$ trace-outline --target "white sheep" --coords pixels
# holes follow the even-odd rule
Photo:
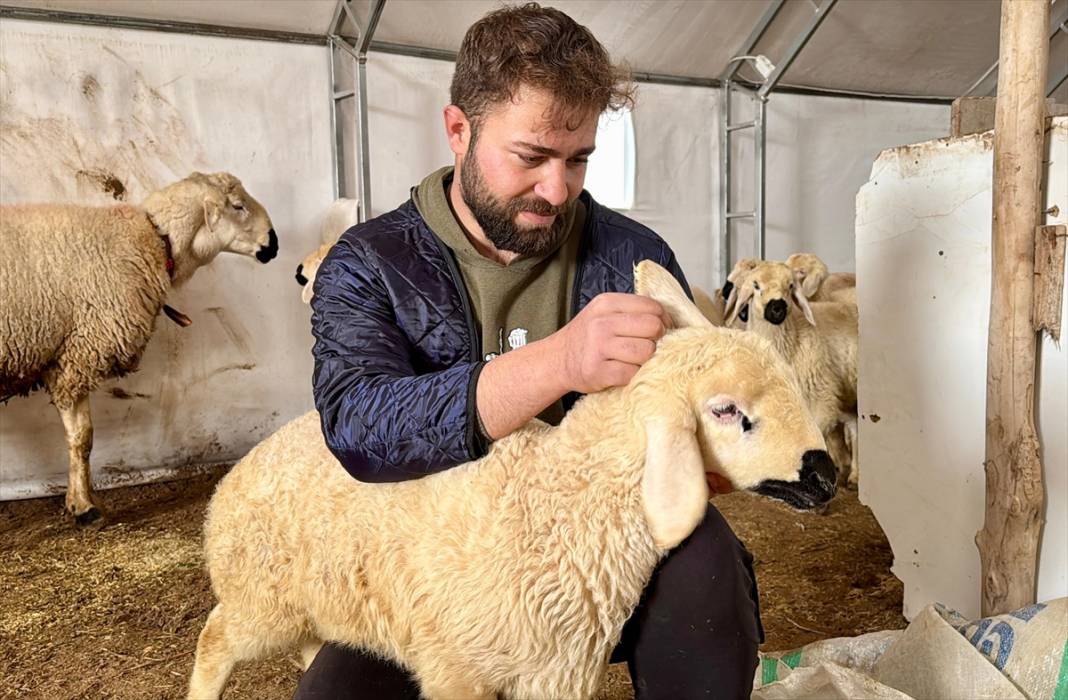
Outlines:
[[[842,302],[809,302],[793,272],[785,263],[764,262],[747,272],[738,291],[737,305],[728,322],[732,322],[742,309],[748,309],[746,328],[769,340],[797,373],[810,409],[826,439],[830,452],[843,473],[849,470],[849,482],[855,484],[860,475],[854,458],[857,403],[858,314],[856,305]]]
[[[189,279],[196,270],[224,251],[253,256],[265,264],[277,255],[277,238],[265,209],[245,191],[238,179],[228,173],[194,174],[148,196],[139,207],[123,204],[106,207],[47,204],[15,205],[0,209],[0,400],[44,386],[63,420],[69,452],[69,479],[65,509],[83,525],[103,515],[92,499],[89,456],[93,441],[89,394],[103,381],[135,370],[162,308],[178,324],[189,325],[188,318],[164,304],[171,288]]]
[[[320,247],[305,257],[296,270],[295,279],[302,287],[302,301],[309,305],[313,295],[314,281],[319,267],[329,251],[344,232],[358,223],[358,199],[340,198],[331,204],[321,223],[320,230]]]
[[[355,482],[326,448],[316,412],[299,417],[253,449],[221,482],[208,508],[205,535],[206,562],[218,602],[199,637],[188,697],[194,700],[218,699],[234,663],[288,648],[300,648],[308,664],[323,640],[355,645],[400,662],[415,674],[427,699],[590,698],[600,686],[610,654],[661,556],[689,535],[705,515],[708,497],[705,470],[719,472],[734,484],[808,509],[828,501],[835,492],[835,470],[791,371],[764,340],[746,332],[711,327],[664,269],[645,261],[636,268],[636,288],[663,303],[675,325],[629,385],[584,397],[555,429],[537,420],[494,444],[486,458],[416,480],[385,485]]]
[[[809,301],[833,301],[856,304],[856,276],[852,273],[830,273],[825,263],[816,255],[809,253],[795,253],[788,257],[785,264],[792,269],[801,285],[802,292]]]
[[[725,300],[724,305],[724,316],[725,320],[737,317],[735,310],[738,292],[738,287],[747,273],[761,263],[761,259],[751,258],[744,258],[736,262],[728,276],[727,280],[722,288],[721,293]]]

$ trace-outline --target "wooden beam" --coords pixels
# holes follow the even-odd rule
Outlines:
[[[951,108],[951,137],[961,137],[994,129],[996,97],[960,97],[953,101]],[[1047,127],[1052,117],[1068,115],[1068,105],[1056,103],[1050,98],[1046,98],[1046,111]]]
[[[1001,75],[995,118],[994,147],[991,314],[989,323],[986,422],[986,506],[984,526],[975,537],[981,558],[983,617],[1007,612],[1035,603],[1038,548],[1044,500],[1040,446],[1034,422],[1037,335],[1031,322],[1035,241],[1042,201],[1040,187],[1043,164],[1045,101],[1044,90],[1047,77],[1049,4],[1046,0],[1002,0],[999,59]]]
[[[1046,331],[1055,342],[1059,342],[1060,338],[1065,261],[1067,227],[1063,225],[1038,226],[1035,253],[1035,281],[1033,303],[1033,326],[1036,331]]]

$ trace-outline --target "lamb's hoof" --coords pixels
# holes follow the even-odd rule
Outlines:
[[[80,514],[75,514],[74,517],[76,524],[81,527],[96,526],[101,526],[104,522],[104,517],[101,510],[94,506]]]

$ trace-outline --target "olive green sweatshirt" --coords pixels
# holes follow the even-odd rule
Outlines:
[[[453,167],[445,167],[427,176],[413,192],[415,206],[430,228],[455,255],[477,324],[481,331],[483,359],[490,360],[503,353],[548,336],[560,329],[569,319],[577,255],[586,213],[584,205],[577,199],[564,215],[565,223],[560,238],[551,250],[539,257],[519,257],[506,266],[484,257],[475,248],[451,207],[447,191],[452,181]],[[563,418],[562,403],[558,400],[538,417],[554,425]]]

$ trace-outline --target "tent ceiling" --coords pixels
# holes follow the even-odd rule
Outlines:
[[[783,79],[783,84],[823,89],[936,97],[961,95],[997,59],[1000,0],[946,0],[919,2],[912,0],[841,0]],[[701,78],[716,78],[772,1],[768,0],[546,0],[589,27],[615,57],[644,72]],[[324,34],[332,18],[335,0],[29,0],[0,0],[8,5],[313,34]],[[467,26],[501,3],[496,0],[388,0],[374,40],[456,51]],[[815,8],[813,0],[789,0],[756,50],[778,63]],[[371,0],[353,0],[358,15]],[[1055,13],[1068,0],[1056,0]],[[746,69],[742,74],[754,79],[758,76]]]

